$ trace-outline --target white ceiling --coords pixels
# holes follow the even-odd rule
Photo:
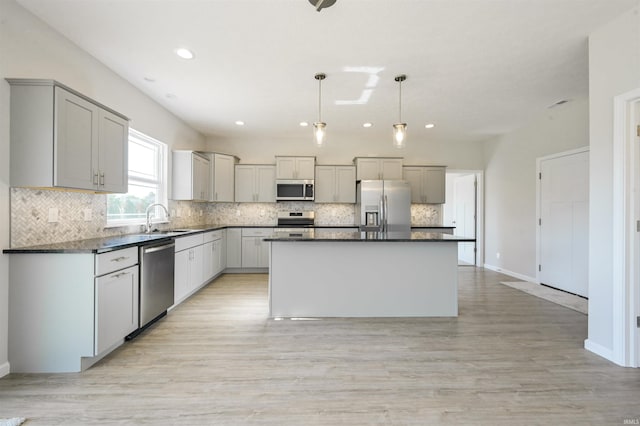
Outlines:
[[[19,3],[203,134],[222,140],[257,138],[274,141],[280,138],[311,138],[311,129],[298,126],[299,121],[318,121],[318,84],[313,75],[320,71],[328,74],[322,85],[322,118],[327,124],[328,139],[368,138],[391,141],[391,124],[398,121],[398,85],[393,78],[400,73],[408,76],[403,85],[402,120],[408,123],[409,140],[480,141],[514,129],[558,100],[585,98],[588,90],[588,33],[637,4],[637,0],[337,0],[336,4],[319,12],[306,0],[18,0]],[[196,58],[190,62],[177,58],[173,49],[183,46],[194,50]],[[368,101],[359,103],[367,89],[371,89]],[[429,121],[437,124],[433,130],[423,128]],[[361,126],[366,120],[374,124],[369,130]],[[236,119],[246,122],[245,126],[234,125]]]

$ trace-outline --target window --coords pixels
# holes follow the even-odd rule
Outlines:
[[[130,128],[128,146],[128,194],[108,194],[107,199],[107,226],[120,226],[144,224],[146,220],[146,207],[153,203],[161,203],[167,206],[167,180],[166,175],[167,165],[167,145]]]

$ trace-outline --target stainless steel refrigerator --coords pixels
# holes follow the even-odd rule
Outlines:
[[[357,183],[356,218],[357,224],[362,231],[388,232],[409,231],[411,226],[411,190],[408,182],[399,180],[362,180]]]

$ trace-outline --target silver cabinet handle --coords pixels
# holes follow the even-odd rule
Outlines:
[[[130,274],[132,272],[120,272],[120,273],[113,275],[109,278],[113,278],[117,279],[123,276]]]
[[[119,262],[123,261],[127,259],[129,259],[129,257],[125,256],[121,256],[110,260],[112,262]]]
[[[102,172],[100,174],[100,179],[99,184],[102,186],[106,185],[105,184],[105,174],[106,173]]]
[[[99,184],[98,175],[99,177],[98,172],[94,171],[93,174],[93,183],[94,185],[98,185]]]

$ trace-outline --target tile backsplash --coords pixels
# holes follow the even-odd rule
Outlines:
[[[11,247],[20,247],[92,238],[96,238],[140,232],[141,226],[117,227],[106,227],[106,195],[52,190],[11,188]],[[355,206],[351,204],[317,204],[310,202],[248,203],[200,203],[170,200],[168,207],[171,214],[170,223],[158,225],[162,228],[179,228],[206,224],[221,225],[276,225],[278,211],[298,211],[313,210],[316,214],[316,225],[353,225],[355,221]],[[442,205],[411,205],[412,226],[441,225]],[[58,210],[57,222],[49,222],[50,211]],[[85,212],[90,212],[90,218],[85,219]]]

